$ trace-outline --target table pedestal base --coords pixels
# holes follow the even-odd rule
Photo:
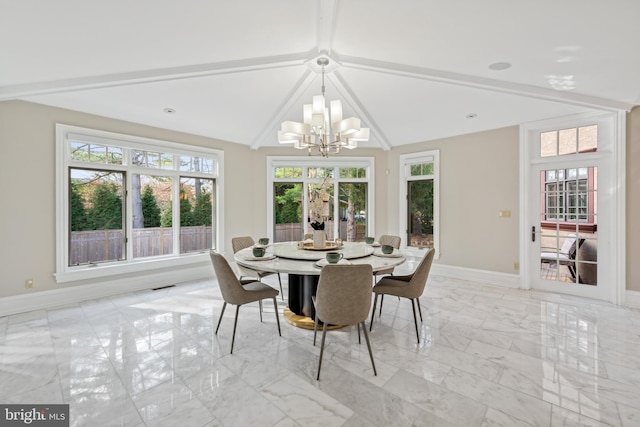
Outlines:
[[[286,321],[292,325],[300,328],[312,330],[314,329],[314,319],[307,316],[299,315],[296,314],[289,309],[289,307],[285,307],[283,313],[283,315]],[[340,325],[329,325],[328,328],[330,330],[339,329],[345,326]],[[322,323],[319,323],[318,330],[321,331],[323,327]]]

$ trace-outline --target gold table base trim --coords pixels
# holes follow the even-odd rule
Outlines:
[[[283,311],[283,315],[287,322],[294,326],[301,328],[312,330],[314,329],[314,319],[307,316],[298,315],[291,311],[289,307],[285,307]],[[339,329],[345,326],[340,325],[329,325],[328,330]],[[322,326],[320,324],[318,330],[322,330]]]

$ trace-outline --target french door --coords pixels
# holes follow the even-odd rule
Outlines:
[[[615,241],[618,231],[617,217],[618,197],[623,197],[616,189],[616,164],[612,156],[616,133],[615,120],[606,120],[606,116],[591,116],[568,122],[546,123],[537,128],[533,125],[526,130],[523,167],[526,171],[524,222],[523,269],[524,287],[545,291],[561,293],[616,302],[620,284],[617,280],[617,262],[618,246]]]

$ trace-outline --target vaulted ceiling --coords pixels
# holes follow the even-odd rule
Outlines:
[[[257,148],[278,145],[276,134],[282,120],[302,121],[302,106],[322,90],[317,57],[330,58],[326,76],[326,99],[342,99],[345,116],[357,116],[371,129],[371,140],[361,145],[388,149],[395,146],[512,125],[596,109],[629,109],[640,103],[640,2],[636,0],[540,0],[536,1],[474,0],[270,0],[117,0],[94,2],[75,0],[0,0],[0,100],[20,99],[225,140]]]

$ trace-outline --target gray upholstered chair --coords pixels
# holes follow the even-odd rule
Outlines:
[[[243,277],[256,277],[260,282],[262,278],[275,274],[277,274],[279,282],[281,298],[284,300],[283,290],[282,285],[280,273],[269,272],[256,270],[251,269],[243,266],[237,265],[240,275],[241,281]],[[232,238],[232,247],[234,254],[243,249],[253,246],[255,242],[253,238],[249,236],[238,237]]]
[[[420,342],[419,333],[417,322],[415,304],[417,303],[421,321],[422,321],[422,316],[419,299],[423,292],[426,284],[434,256],[435,251],[432,247],[425,255],[416,269],[412,274],[404,276],[388,276],[381,279],[373,288],[375,296],[373,308],[371,316],[370,329],[371,330],[378,298],[381,294],[380,313],[381,316],[384,295],[392,295],[407,298],[411,300],[415,327],[418,343]]]
[[[578,239],[574,233],[567,235],[561,248],[558,250],[551,248],[541,248],[541,262],[544,263],[554,264],[567,266],[573,280],[576,278],[576,268],[575,261],[577,252],[582,245],[585,239],[583,238]]]
[[[401,244],[401,237],[392,235],[381,235],[377,242],[383,245],[388,245],[392,246],[396,249],[399,249]],[[388,269],[378,271],[374,273],[374,278],[377,283],[377,277],[382,275],[386,275],[393,274],[394,270],[393,267]]]
[[[328,324],[347,326],[357,324],[359,334],[361,325],[364,333],[373,369],[375,375],[377,375],[368,334],[364,323],[368,315],[371,305],[371,281],[372,269],[370,265],[328,265],[322,268],[314,301],[316,312],[314,330],[314,345],[315,345],[318,322],[323,321],[323,329],[317,375],[317,380],[319,380],[326,334]]]
[[[211,249],[210,256],[224,302],[215,332],[217,336],[220,325],[227,303],[236,305],[236,309],[230,353],[233,352],[239,309],[241,305],[257,301],[261,303],[262,299],[272,298],[273,300],[279,335],[281,336],[281,332],[276,297],[279,294],[277,290],[259,281],[245,281],[241,282],[236,276],[226,259],[220,254]]]

